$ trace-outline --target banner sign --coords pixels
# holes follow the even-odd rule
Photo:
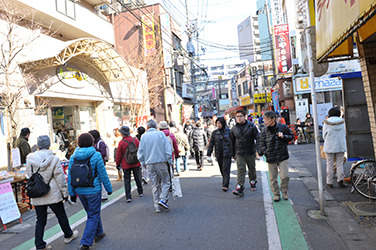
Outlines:
[[[292,71],[292,64],[290,48],[289,33],[289,29],[288,24],[281,24],[283,25],[278,25],[274,26],[275,51],[276,59],[276,73],[279,74],[288,73]]]
[[[331,90],[341,90],[342,88],[342,79],[335,78],[331,78],[328,76],[323,76],[321,77],[315,77],[315,82],[316,90],[317,92],[321,92]],[[311,85],[309,82],[309,78],[308,76],[306,77],[297,77],[294,79],[295,85],[295,94],[312,92],[311,91]]]
[[[154,15],[152,14],[142,15],[143,29],[144,46],[145,56],[151,56],[156,54],[156,42],[154,28]]]
[[[265,93],[261,93],[263,94],[254,94],[254,103],[265,103]],[[267,93],[267,102],[271,102],[272,100],[271,93]]]
[[[187,83],[183,83],[182,90],[182,97],[185,98],[189,98],[193,99],[194,97],[194,87],[191,85]]]
[[[279,100],[279,95],[278,91],[274,91],[273,93],[272,91],[272,98],[273,102],[274,110],[279,112],[280,111]]]
[[[163,51],[164,63],[164,67],[167,68],[172,68],[172,54],[171,52],[172,48],[171,43],[172,45],[172,35],[171,30],[170,15],[167,13],[160,15],[160,19],[162,30],[161,34],[162,38]]]
[[[245,95],[241,97],[240,98],[241,106],[246,106],[251,105],[251,99],[249,94],[248,94],[246,95]]]

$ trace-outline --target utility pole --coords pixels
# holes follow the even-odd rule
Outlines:
[[[266,14],[268,29],[269,41],[271,50],[271,54],[273,70],[273,79],[274,83],[277,81],[276,76],[275,57],[274,59],[274,49],[272,35],[271,28],[272,28],[270,24],[269,15],[269,9],[268,0],[265,0],[265,6],[264,6],[266,10]],[[274,84],[272,85],[274,86]]]
[[[316,96],[315,81],[313,64],[312,53],[311,35],[310,32],[311,31],[310,27],[311,25],[310,21],[309,4],[307,0],[307,26],[305,32],[306,32],[307,50],[307,54],[309,65],[309,77],[310,81],[309,81],[311,88],[311,96],[313,112],[314,126],[315,143],[316,159],[318,186],[319,193],[320,213],[321,215],[325,215],[324,207],[323,186],[323,182],[321,165],[320,152],[320,146],[318,122],[317,105],[316,100]]]

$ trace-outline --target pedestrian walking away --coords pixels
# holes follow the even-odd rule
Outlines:
[[[222,177],[222,189],[225,193],[228,189],[230,180],[231,158],[231,147],[230,130],[231,129],[227,128],[225,119],[223,117],[219,117],[216,122],[216,124],[218,129],[214,130],[211,136],[208,148],[207,154],[209,157],[212,153],[214,147],[215,149],[215,156],[218,163],[219,167]]]
[[[307,142],[309,143],[313,142],[314,144],[314,128],[313,123],[314,121],[310,113],[307,113],[306,116],[306,118],[304,122],[306,128],[306,132]]]
[[[152,189],[155,211],[158,213],[162,212],[162,209],[169,209],[168,201],[169,199],[169,190],[171,185],[169,168],[169,164],[172,165],[173,163],[171,145],[165,134],[161,131],[157,131],[157,123],[153,120],[149,120],[147,123],[147,132],[142,136],[138,152],[138,159],[142,165],[146,165],[149,172],[150,179],[152,183]]]
[[[207,145],[207,136],[204,130],[201,126],[201,122],[197,121],[196,126],[191,133],[189,139],[191,148],[193,148],[196,162],[197,166],[197,168],[200,172],[203,169],[204,165],[203,159],[205,146]]]
[[[105,236],[102,225],[100,213],[101,213],[101,199],[102,183],[109,196],[113,191],[111,183],[107,174],[101,154],[94,149],[94,139],[92,135],[88,133],[83,133],[78,138],[78,147],[70,158],[68,170],[68,188],[70,197],[73,202],[76,202],[78,195],[87,215],[87,219],[86,224],[81,241],[81,245],[79,249],[90,249],[94,241],[97,242]],[[82,170],[87,170],[87,171],[82,174]],[[76,169],[80,169],[80,171],[75,171]]]
[[[149,175],[146,166],[141,166],[141,179],[143,183],[143,184],[147,185],[149,180]],[[137,133],[136,137],[139,141],[140,143],[142,135],[146,132],[146,130],[144,126],[141,126],[137,128]]]
[[[326,155],[326,180],[328,188],[333,188],[333,170],[334,160],[336,165],[337,173],[337,177],[338,187],[342,188],[347,186],[343,183],[344,178],[343,161],[344,154],[346,151],[346,134],[344,120],[340,117],[341,113],[339,108],[331,108],[328,113],[328,118],[324,120],[323,133],[324,144],[323,149]]]
[[[176,140],[178,145],[179,155],[175,162],[176,162],[176,167],[177,175],[179,176],[181,171],[180,168],[180,164],[182,160],[183,164],[183,172],[187,170],[187,156],[190,149],[190,148],[187,135],[184,133],[183,132],[183,127],[179,125],[177,128],[177,132],[175,135]]]
[[[141,181],[141,172],[140,163],[137,158],[137,151],[139,146],[139,142],[137,138],[130,136],[130,129],[126,126],[122,126],[119,131],[123,137],[122,141],[120,141],[116,161],[116,169],[122,169],[124,173],[124,180],[125,192],[126,198],[128,203],[132,201],[131,188],[131,173],[133,173],[134,179],[136,183],[139,197],[143,197],[143,189]],[[131,154],[134,154],[134,160],[131,155]]]
[[[26,158],[29,153],[31,153],[31,149],[29,144],[28,142],[30,135],[31,132],[30,132],[29,128],[25,128],[21,129],[20,135],[17,139],[15,143],[15,147],[19,148],[20,152],[21,162],[21,164],[25,164],[26,162]]]
[[[236,116],[237,122],[235,126],[231,129],[230,135],[231,141],[231,153],[232,157],[236,160],[237,166],[237,184],[235,190],[233,190],[233,194],[241,197],[244,196],[246,169],[248,166],[248,173],[250,185],[252,191],[256,191],[257,176],[255,167],[256,149],[256,144],[259,136],[259,132],[256,126],[251,122],[246,119],[246,115],[244,110],[236,110]]]
[[[265,126],[262,130],[260,134],[259,143],[258,148],[260,156],[265,155],[267,163],[268,163],[269,177],[272,191],[274,196],[273,199],[277,203],[280,199],[280,192],[281,190],[283,199],[288,200],[288,186],[289,182],[288,163],[289,154],[287,144],[294,139],[291,131],[286,124],[280,124],[276,122],[276,115],[274,111],[268,111],[264,113],[264,120]],[[281,181],[280,188],[278,182],[278,171]]]
[[[119,144],[123,137],[121,135],[118,128],[117,128],[115,129],[114,130],[114,136],[115,136],[113,141],[114,151],[114,161],[116,161],[117,151]],[[121,181],[122,179],[122,170],[120,170],[122,169],[118,170],[118,179],[117,177],[116,181]]]
[[[50,145],[50,138],[46,135],[38,136],[37,143],[39,150],[34,153],[29,154],[26,159],[27,164],[26,169],[27,175],[30,176],[37,171],[42,177],[44,182],[49,184],[50,188],[49,192],[44,196],[36,198],[31,198],[30,202],[35,208],[37,218],[35,230],[35,245],[36,249],[51,249],[51,246],[46,244],[46,243],[43,239],[44,231],[47,221],[47,208],[49,207],[57,217],[60,226],[64,234],[64,242],[69,243],[78,237],[78,230],[72,231],[64,207],[63,200],[68,200],[68,188],[64,173],[59,158],[49,149]]]

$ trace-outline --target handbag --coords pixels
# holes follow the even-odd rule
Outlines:
[[[31,165],[32,174],[30,178],[27,182],[25,187],[27,196],[30,198],[37,198],[45,196],[50,190],[49,182],[51,181],[52,175],[48,183],[45,183],[42,176],[39,173],[40,167],[34,174],[33,171],[33,166]]]

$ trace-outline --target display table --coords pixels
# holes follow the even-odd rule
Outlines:
[[[23,178],[18,178],[14,179],[11,183],[12,187],[15,197],[17,204],[19,201],[19,197],[18,195],[21,191],[21,201],[22,203],[26,203],[28,204],[30,209],[32,208],[32,205],[30,204],[30,200],[28,196],[26,194],[25,188],[27,181],[26,177],[21,177]]]

